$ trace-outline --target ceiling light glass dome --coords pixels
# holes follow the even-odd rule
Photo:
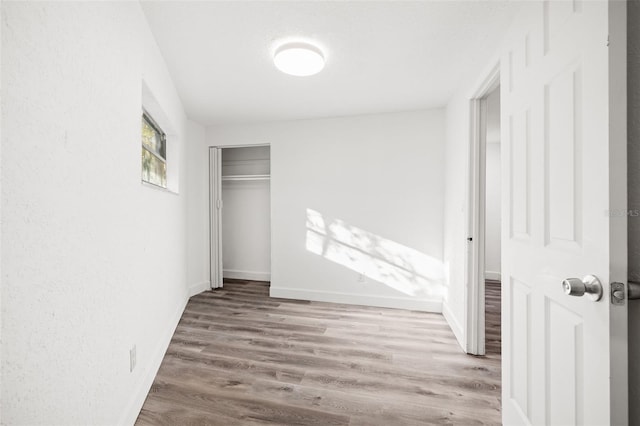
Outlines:
[[[324,68],[325,62],[324,56],[321,50],[315,46],[305,43],[290,43],[282,46],[276,50],[274,57],[274,63],[279,70],[287,74],[297,76],[308,76],[316,74]]]

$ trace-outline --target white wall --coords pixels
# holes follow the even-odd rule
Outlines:
[[[269,281],[271,261],[270,248],[270,185],[269,180],[235,181],[222,181],[222,198],[223,202],[222,219],[223,263],[223,277],[230,278]],[[230,148],[222,150],[222,175],[268,175],[270,171],[269,147]]]
[[[487,130],[486,163],[485,232],[485,277],[489,279],[500,280],[501,262],[501,173],[500,153],[501,151],[500,142],[500,93],[497,88],[487,98]]]
[[[486,151],[486,210],[485,225],[486,234],[485,243],[485,275],[486,279],[500,280],[501,262],[501,187],[500,164],[501,151],[499,143],[487,144]]]
[[[271,144],[272,296],[399,307],[439,311],[442,291],[442,263],[444,110],[428,110],[415,112],[249,125],[207,128],[208,145],[236,145],[266,143]]]
[[[189,288],[189,295],[195,295],[210,288],[209,265],[209,230],[208,215],[209,207],[208,178],[208,147],[206,143],[205,131],[204,127],[189,120],[187,127],[187,144],[186,148],[187,164],[186,176],[187,212],[186,218],[187,222],[188,243],[187,248],[187,281]]]
[[[6,424],[108,425],[134,422],[187,298],[186,192],[183,184],[178,195],[141,185],[140,115],[143,78],[170,122],[178,149],[171,166],[180,165],[180,182],[185,182],[187,137],[197,131],[187,133],[186,119],[180,101],[137,2],[2,2],[2,128],[2,278],[2,421]],[[129,349],[137,344],[137,369],[129,373]]]
[[[628,9],[628,111],[628,207],[631,211],[640,211],[640,48],[640,0],[632,0],[627,3]],[[629,352],[630,420],[631,425],[640,424],[640,381],[640,366],[637,361],[640,357],[640,301],[629,302]],[[640,217],[631,215],[628,220],[629,279],[640,282]]]

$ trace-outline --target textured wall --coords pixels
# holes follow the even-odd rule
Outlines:
[[[175,162],[184,174],[185,117],[178,97],[137,2],[2,2],[2,246],[12,248],[2,251],[2,421],[7,424],[109,425],[133,422],[162,354],[186,298],[186,197],[141,186],[140,123],[143,78],[175,132],[170,138],[179,145]],[[129,348],[137,344],[137,369],[129,373]]]
[[[187,129],[187,182],[186,189],[188,202],[187,219],[188,244],[187,249],[187,282],[190,288],[188,292],[192,295],[210,288],[209,279],[209,236],[208,231],[209,227],[208,220],[209,205],[208,184],[208,147],[205,142],[205,128],[196,123],[189,121]]]
[[[640,210],[640,0],[633,0],[628,2],[628,130],[628,209],[633,210]],[[640,217],[631,215],[628,220],[629,237],[628,241],[629,253],[629,279],[640,282]],[[630,352],[629,360],[640,360],[640,301],[631,301],[629,305],[629,336]],[[630,362],[630,424],[635,425],[640,424],[640,366],[638,362]]]

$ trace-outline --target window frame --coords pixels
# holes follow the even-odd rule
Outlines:
[[[159,185],[144,179],[143,169],[141,163],[141,181],[146,184],[152,185],[156,187],[168,190],[167,156],[167,135],[148,112],[143,107],[142,112],[142,118],[160,137],[163,149],[164,149],[164,156],[160,153],[146,146],[145,145],[141,137],[141,145],[143,150],[145,150],[164,164],[165,170],[165,174],[164,179],[165,185]]]

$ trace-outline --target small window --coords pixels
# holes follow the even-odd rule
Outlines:
[[[149,115],[143,111],[142,120],[142,181],[165,188],[167,187],[166,158],[166,135]]]

